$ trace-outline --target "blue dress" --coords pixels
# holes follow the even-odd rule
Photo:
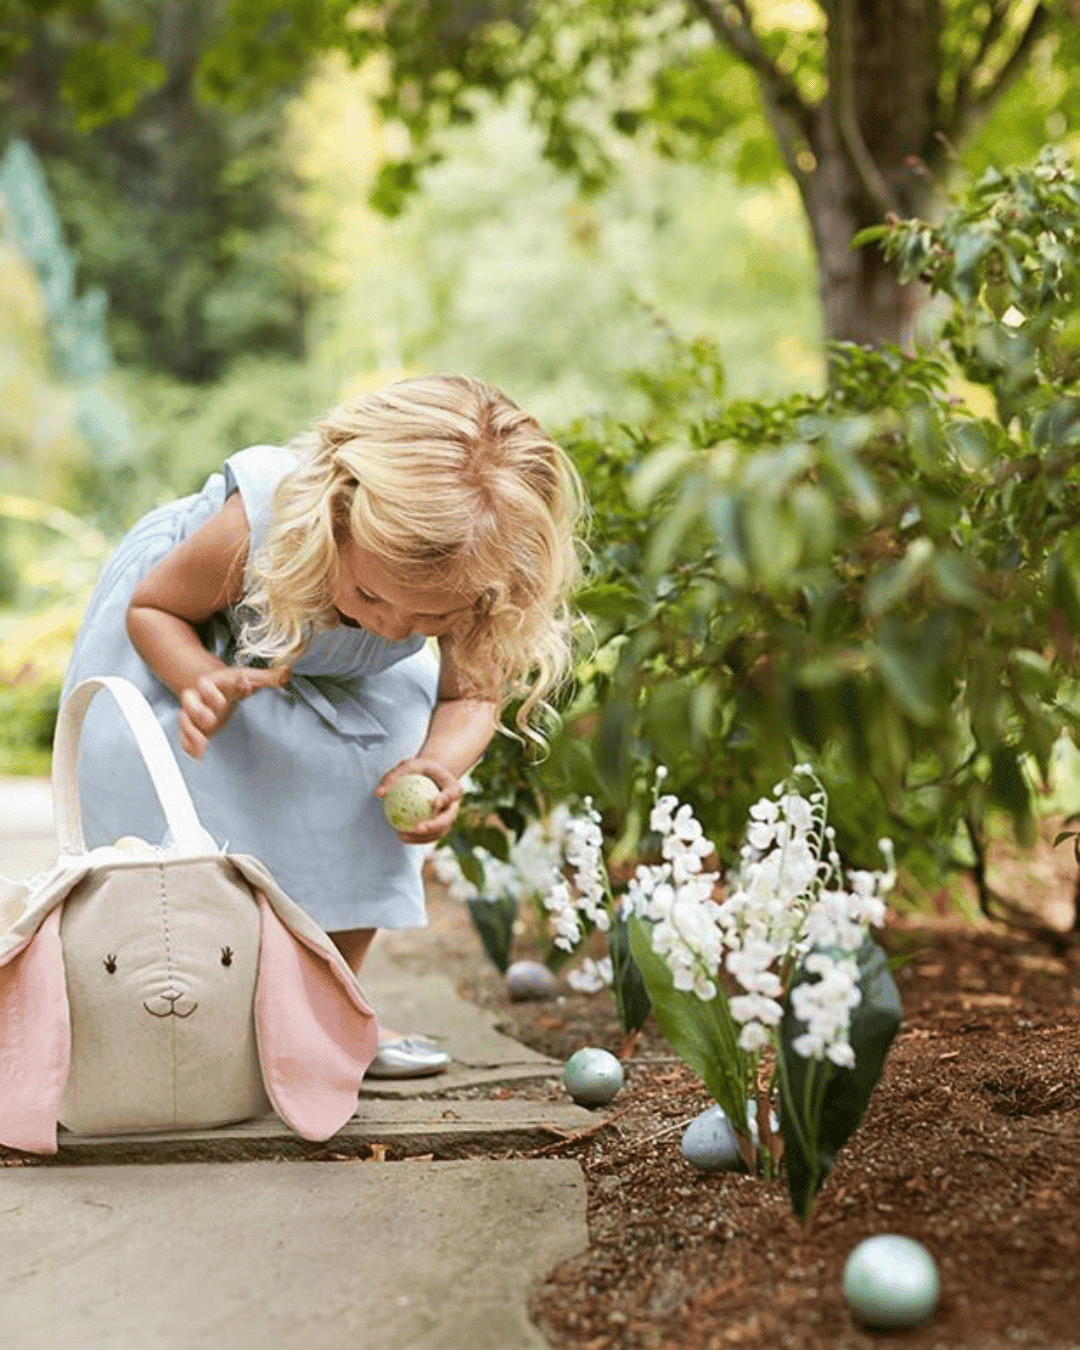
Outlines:
[[[125,536],[99,578],[75,643],[62,694],[91,675],[120,675],[132,681],[148,699],[168,737],[204,827],[227,851],[254,855],[269,867],[284,891],[327,932],[362,927],[410,928],[426,924],[421,870],[423,846],[402,844],[372,792],[388,769],[420,750],[437,697],[438,660],[421,635],[393,643],[358,627],[341,626],[319,633],[293,667],[293,679],[282,689],[262,689],[240,703],[228,723],[212,737],[201,761],[189,757],[178,742],[179,701],[139,657],[126,633],[126,609],[137,583],[176,545],[209,519],[235,490],[240,492],[256,549],[269,525],[274,489],[298,461],[290,450],[256,445],[233,455],[199,492],[151,511]],[[80,744],[79,777],[85,835],[89,848],[132,834],[157,843],[166,827],[146,770],[118,710],[104,694],[91,703]],[[206,647],[233,665],[240,617],[230,608],[198,630]]]

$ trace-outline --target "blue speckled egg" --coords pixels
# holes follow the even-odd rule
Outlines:
[[[563,1076],[564,1085],[575,1102],[588,1107],[603,1105],[611,1101],[623,1086],[623,1070],[620,1061],[612,1054],[604,1049],[593,1047],[585,1047],[573,1053],[566,1063]]]
[[[913,1327],[927,1320],[935,1309],[940,1291],[940,1281],[935,1261],[926,1248],[913,1239],[895,1234],[882,1234],[864,1240],[853,1249],[846,1262],[843,1277],[843,1293],[848,1306],[855,1318],[868,1327],[884,1329]]]
[[[745,1170],[745,1166],[732,1125],[722,1107],[715,1103],[697,1116],[687,1127],[682,1136],[681,1149],[684,1158],[695,1167],[704,1171],[733,1171]],[[749,1133],[754,1147],[758,1147],[759,1135],[756,1117],[757,1102],[750,1098],[747,1103]],[[775,1133],[779,1128],[779,1123],[774,1113],[770,1113],[770,1126]]]

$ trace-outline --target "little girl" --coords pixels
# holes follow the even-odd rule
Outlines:
[[[263,860],[285,891],[325,929],[357,973],[376,930],[425,925],[420,848],[446,834],[460,809],[461,778],[489,745],[507,699],[522,696],[517,729],[535,740],[535,720],[570,667],[570,596],[579,576],[575,537],[585,507],[580,481],[570,461],[533,420],[498,390],[474,378],[435,376],[401,381],[333,412],[286,448],[257,445],[237,453],[195,494],[151,511],[123,539],[97,584],[75,644],[63,694],[90,675],[125,675],[145,694],[175,749],[202,823],[222,847]],[[160,840],[165,827],[145,768],[111,701],[97,698],[90,706],[80,747],[80,784],[87,843],[92,847],[129,834]],[[379,797],[404,772],[424,772],[440,787],[433,818],[400,834],[388,825]],[[384,1032],[370,1075],[404,1077],[442,1071],[449,1057],[429,1041]]]

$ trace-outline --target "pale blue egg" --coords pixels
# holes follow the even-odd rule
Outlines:
[[[719,1104],[713,1104],[697,1116],[686,1128],[682,1136],[681,1149],[684,1158],[700,1171],[732,1171],[745,1170],[745,1164],[730,1120]],[[755,1150],[758,1146],[759,1134],[756,1117],[757,1103],[751,1098],[747,1103],[747,1114],[750,1137]],[[780,1128],[775,1113],[770,1112],[770,1128],[775,1132]]]
[[[913,1327],[927,1320],[935,1309],[940,1291],[940,1282],[936,1263],[925,1247],[913,1239],[898,1234],[881,1234],[864,1240],[853,1249],[846,1262],[843,1277],[843,1295],[854,1317],[868,1327],[885,1329]]]
[[[563,1076],[564,1085],[575,1102],[588,1107],[603,1105],[611,1101],[623,1086],[623,1070],[620,1061],[608,1051],[594,1047],[585,1047],[573,1053],[566,1063]]]
[[[744,1163],[735,1134],[728,1118],[722,1107],[715,1103],[699,1114],[687,1127],[682,1136],[681,1151],[685,1159],[695,1167],[704,1171],[729,1171],[743,1169]]]
[[[538,962],[529,960],[520,960],[512,963],[506,970],[504,979],[507,992],[512,1001],[520,1001],[553,998],[557,992],[557,984],[555,976],[548,967]]]

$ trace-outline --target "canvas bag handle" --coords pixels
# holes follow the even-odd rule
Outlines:
[[[132,732],[145,765],[149,773],[175,847],[179,855],[205,856],[210,845],[209,837],[201,825],[192,800],[163,729],[141,692],[129,680],[112,676],[90,677],[76,685],[60,709],[53,744],[52,786],[59,849],[62,856],[78,855],[87,852],[83,830],[78,778],[78,752],[80,736],[89,705],[100,691],[109,690]]]

